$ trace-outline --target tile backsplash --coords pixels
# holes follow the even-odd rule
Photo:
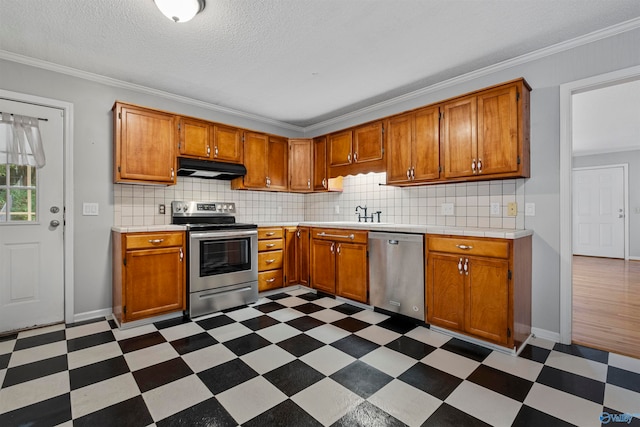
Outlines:
[[[357,221],[356,206],[367,206],[369,216],[372,212],[381,211],[381,222],[404,224],[459,226],[487,228],[524,229],[525,179],[428,185],[415,187],[394,187],[383,185],[386,180],[386,173],[372,173],[364,175],[344,177],[342,193],[297,194],[254,191],[232,191],[228,182],[193,178],[179,178],[177,186],[163,187],[129,184],[114,184],[114,224],[118,226],[171,224],[170,205],[172,200],[206,200],[236,203],[238,222]],[[454,215],[442,215],[442,203],[454,203]],[[517,202],[517,216],[507,216],[507,204],[511,202]],[[491,203],[498,203],[500,207],[498,214],[491,215]],[[166,205],[166,215],[158,214],[158,204]]]

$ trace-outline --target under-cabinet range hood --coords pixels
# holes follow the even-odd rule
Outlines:
[[[194,177],[207,179],[228,180],[244,176],[247,171],[245,166],[240,164],[225,163],[216,161],[212,161],[184,158],[178,158],[178,176]]]

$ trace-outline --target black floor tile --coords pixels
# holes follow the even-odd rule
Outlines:
[[[64,423],[72,419],[70,398],[70,394],[68,393],[55,397],[24,407],[5,413],[0,414],[0,426],[27,426],[31,427],[48,426],[53,426]]]
[[[256,309],[264,313],[269,313],[273,311],[276,311],[287,307],[283,305],[276,302],[268,302],[270,303],[261,304],[254,307]]]
[[[78,368],[69,371],[71,390],[73,390],[92,384],[121,375],[130,371],[127,363],[123,356],[119,356],[106,360],[102,361]]]
[[[110,330],[77,338],[68,340],[67,343],[67,348],[69,352],[80,350],[94,346],[104,344],[109,342],[116,341],[112,331]]]
[[[198,334],[178,339],[171,342],[170,343],[179,354],[181,355],[201,349],[207,347],[212,346],[218,343],[210,334],[204,332]]]
[[[325,309],[325,308],[311,302],[303,304],[293,307],[294,309],[306,314],[308,314],[323,310]]]
[[[114,320],[112,319],[108,321],[108,323],[111,329],[117,329],[118,327],[118,326]]]
[[[622,413],[616,410],[614,410],[605,406],[600,416],[601,426],[617,426],[615,425],[623,426],[640,427],[640,414],[637,412],[635,412],[633,417],[628,413]]]
[[[201,372],[197,374],[198,376],[214,395],[222,392],[251,379],[259,375],[251,368],[240,359],[234,359],[230,361]]]
[[[631,390],[635,392],[640,393],[640,374],[624,370],[613,366],[609,366],[607,376],[607,383],[615,385],[619,387]],[[640,403],[638,412],[640,413]]]
[[[287,400],[255,417],[242,425],[244,427],[267,427],[284,426],[307,427],[321,427],[322,425],[292,401],[288,399]]]
[[[0,370],[5,369],[8,367],[9,361],[11,357],[11,353],[7,353],[7,354],[0,355]]]
[[[42,334],[25,338],[18,339],[15,344],[14,351],[22,350],[38,346],[52,343],[65,340],[66,338],[66,330],[59,330],[61,331],[56,331]]]
[[[592,379],[554,368],[545,365],[535,381],[548,386],[600,404],[602,404],[604,399],[605,383],[600,382]]]
[[[512,427],[537,427],[541,426],[550,427],[570,427],[574,425],[554,417],[553,416],[535,409],[524,404],[521,408],[512,424]]]
[[[324,296],[311,292],[297,296],[300,298],[309,301],[314,301],[323,298]]]
[[[290,295],[286,293],[277,293],[279,294],[274,294],[267,297],[265,297],[269,299],[275,301],[281,299],[288,298],[292,295]],[[254,306],[254,308],[257,308],[257,306]]]
[[[554,346],[553,350],[580,357],[599,362],[607,364],[608,363],[609,353],[605,351],[590,348],[575,344],[567,345],[556,343]]]
[[[325,322],[319,320],[309,316],[304,316],[285,322],[289,325],[303,332],[325,324]]]
[[[405,336],[402,336],[386,345],[386,347],[406,355],[415,359],[420,360],[435,350],[437,348]]]
[[[141,395],[127,400],[110,406],[101,410],[86,415],[73,421],[74,427],[102,427],[125,426],[147,426],[153,424],[153,420]]]
[[[489,427],[490,425],[460,410],[445,403],[443,403],[422,425],[422,427]],[[544,426],[544,424],[540,424],[540,426]]]
[[[452,352],[479,362],[483,362],[489,355],[492,351],[492,350],[470,343],[461,340],[456,338],[453,338],[439,348]]]
[[[377,324],[377,326],[383,327],[390,330],[400,334],[405,334],[410,331],[414,329],[418,324],[418,322],[409,318],[400,316],[391,316],[391,317]]]
[[[223,345],[239,356],[246,354],[267,346],[272,343],[261,336],[255,333],[251,333],[229,341],[224,342]]]
[[[196,321],[196,323],[204,329],[208,330],[223,326],[230,324],[235,323],[235,320],[223,314],[224,315],[215,316],[204,320]]]
[[[325,345],[325,344],[318,340],[309,336],[304,334],[301,334],[282,341],[276,344],[280,347],[297,357],[300,357]]]
[[[66,354],[47,359],[18,366],[7,369],[2,387],[4,388],[60,372],[68,370],[67,356]]]
[[[485,365],[480,365],[467,379],[467,380],[508,397],[519,402],[523,402],[531,389],[533,382],[524,379]]]
[[[0,342],[4,342],[13,340],[17,340],[18,334],[19,333],[13,333],[9,334],[0,336]]]
[[[402,427],[406,425],[376,406],[366,401],[364,401],[354,409],[346,414],[332,425],[332,427],[369,427],[373,426],[384,427]]]
[[[419,362],[399,376],[398,379],[419,389],[441,400],[445,400],[462,382],[463,380],[459,378]]]
[[[191,320],[186,316],[181,316],[174,318],[165,320],[157,322],[154,323],[154,326],[158,329],[165,329],[171,327],[176,326],[187,323],[191,323]]]
[[[237,423],[220,403],[213,397],[168,417],[155,423],[159,427],[181,427],[185,426],[196,427],[236,427]]]
[[[377,344],[355,335],[351,335],[346,337],[332,343],[330,345],[350,355],[355,358],[359,358],[380,347],[381,346]]]
[[[105,317],[98,317],[100,318],[96,318],[83,321],[66,324],[65,326],[67,329],[85,325],[101,322],[106,320]]]
[[[126,339],[118,342],[123,353],[127,353],[149,347],[166,342],[165,338],[158,332],[156,331],[151,333],[150,333]]]
[[[541,363],[545,363],[551,351],[547,349],[539,347],[529,344],[520,352],[519,356],[533,361]]]
[[[355,314],[364,310],[363,308],[358,307],[351,304],[346,303],[338,306],[332,307],[332,309],[347,315],[351,315]]]
[[[194,373],[183,359],[178,357],[173,359],[138,370],[133,372],[133,376],[137,383],[139,388],[142,393],[185,377]]]
[[[301,361],[297,359],[291,362],[262,375],[271,383],[289,397],[325,378],[324,375]]]
[[[331,375],[330,378],[337,382],[346,388],[366,399],[390,382],[394,378],[359,360],[357,360]]]
[[[372,325],[371,324],[351,317],[347,317],[333,322],[331,324],[353,333],[368,327]]]
[[[248,305],[241,305],[237,306],[222,310],[223,313],[228,313],[240,310],[248,307]]]
[[[252,330],[255,331],[269,327],[280,323],[279,321],[271,317],[266,315],[261,316],[257,317],[240,322],[242,324]]]

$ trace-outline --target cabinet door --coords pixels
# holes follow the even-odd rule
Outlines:
[[[353,132],[353,161],[357,163],[380,161],[383,159],[383,122],[381,121],[356,128]]]
[[[338,243],[336,250],[336,291],[337,295],[364,303],[367,303],[368,298],[367,277],[368,268],[367,263],[367,245],[358,244]]]
[[[428,276],[427,281],[427,317],[428,323],[443,327],[460,331],[464,331],[464,290],[465,276],[460,273],[458,266],[460,261],[460,257],[450,255],[436,254],[430,254],[428,258],[427,271]]]
[[[269,184],[268,188],[272,190],[287,190],[288,186],[288,140],[283,138],[273,137],[269,137],[268,158],[268,170]]]
[[[284,253],[285,258],[284,265],[285,286],[296,285],[299,283],[298,258],[298,253],[297,249],[298,245],[297,231],[297,227],[286,227],[284,230],[284,240],[285,244]]]
[[[410,169],[412,166],[412,149],[414,114],[406,114],[390,118],[387,122],[386,131],[387,145],[387,183],[402,183],[410,181]]]
[[[440,175],[440,125],[439,121],[440,113],[440,108],[436,106],[417,111],[414,115],[414,135],[412,147],[412,168],[411,175],[413,181],[420,181],[438,179]]]
[[[352,131],[350,130],[329,135],[327,153],[328,157],[329,167],[346,166],[352,163]]]
[[[335,294],[335,243],[328,240],[322,240],[312,239],[311,256],[311,280],[312,288],[325,292]]]
[[[266,182],[268,174],[267,154],[268,150],[268,135],[251,132],[245,132],[244,137],[244,153],[245,165],[247,169],[247,173],[243,179],[244,186],[248,188],[266,188]]]
[[[477,143],[477,133],[476,96],[470,96],[458,99],[443,106],[444,133],[443,137],[444,159],[444,178],[451,178],[469,176],[474,176],[474,171],[472,165],[476,165]]]
[[[133,182],[171,184],[175,184],[176,150],[176,133],[175,116],[170,114],[123,104],[116,104],[114,115],[115,123],[115,182]]]
[[[493,174],[512,173],[518,171],[518,118],[517,93],[516,84],[481,93],[477,96],[478,120],[478,174],[486,175]]]
[[[240,129],[218,125],[214,125],[212,131],[213,147],[213,151],[212,155],[213,159],[225,162],[236,163],[243,163],[243,149]]]
[[[295,140],[289,140],[289,169],[290,181],[289,190],[299,192],[312,192],[312,140],[308,139],[297,139]]]
[[[187,118],[181,118],[179,127],[180,131],[180,136],[179,151],[180,155],[188,156],[209,158],[211,153],[210,145],[210,127],[209,123],[203,121]]]
[[[502,345],[507,345],[507,337],[509,302],[508,260],[488,258],[469,258],[468,269],[468,276],[466,286],[466,308],[465,317],[466,331],[472,334]]]
[[[298,248],[297,246],[298,261],[299,283],[305,285],[309,286],[310,270],[310,228],[306,227],[299,227],[297,233],[297,238]]]
[[[125,321],[131,321],[185,309],[185,270],[182,251],[181,247],[161,248],[163,249],[135,250],[126,252],[125,281],[124,298],[126,310],[124,316]]]
[[[326,137],[313,138],[313,191],[325,191],[328,189],[327,164],[327,141]]]

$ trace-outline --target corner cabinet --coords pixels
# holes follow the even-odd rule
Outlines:
[[[293,192],[313,192],[312,174],[313,170],[312,164],[313,154],[313,141],[310,139],[289,139],[289,153],[288,157],[289,167],[289,190]]]
[[[428,323],[468,335],[506,347],[518,349],[531,334],[531,236],[515,239],[467,238],[452,236],[427,236],[426,275],[426,302]]]
[[[116,102],[113,107],[114,131],[114,183],[140,183],[174,185],[176,181],[176,142],[177,136],[176,115],[120,102]]]
[[[120,233],[113,230],[112,235],[113,259],[113,315],[119,324],[139,320],[186,309],[186,263],[184,258],[185,250],[185,233],[181,231],[140,233]]]

